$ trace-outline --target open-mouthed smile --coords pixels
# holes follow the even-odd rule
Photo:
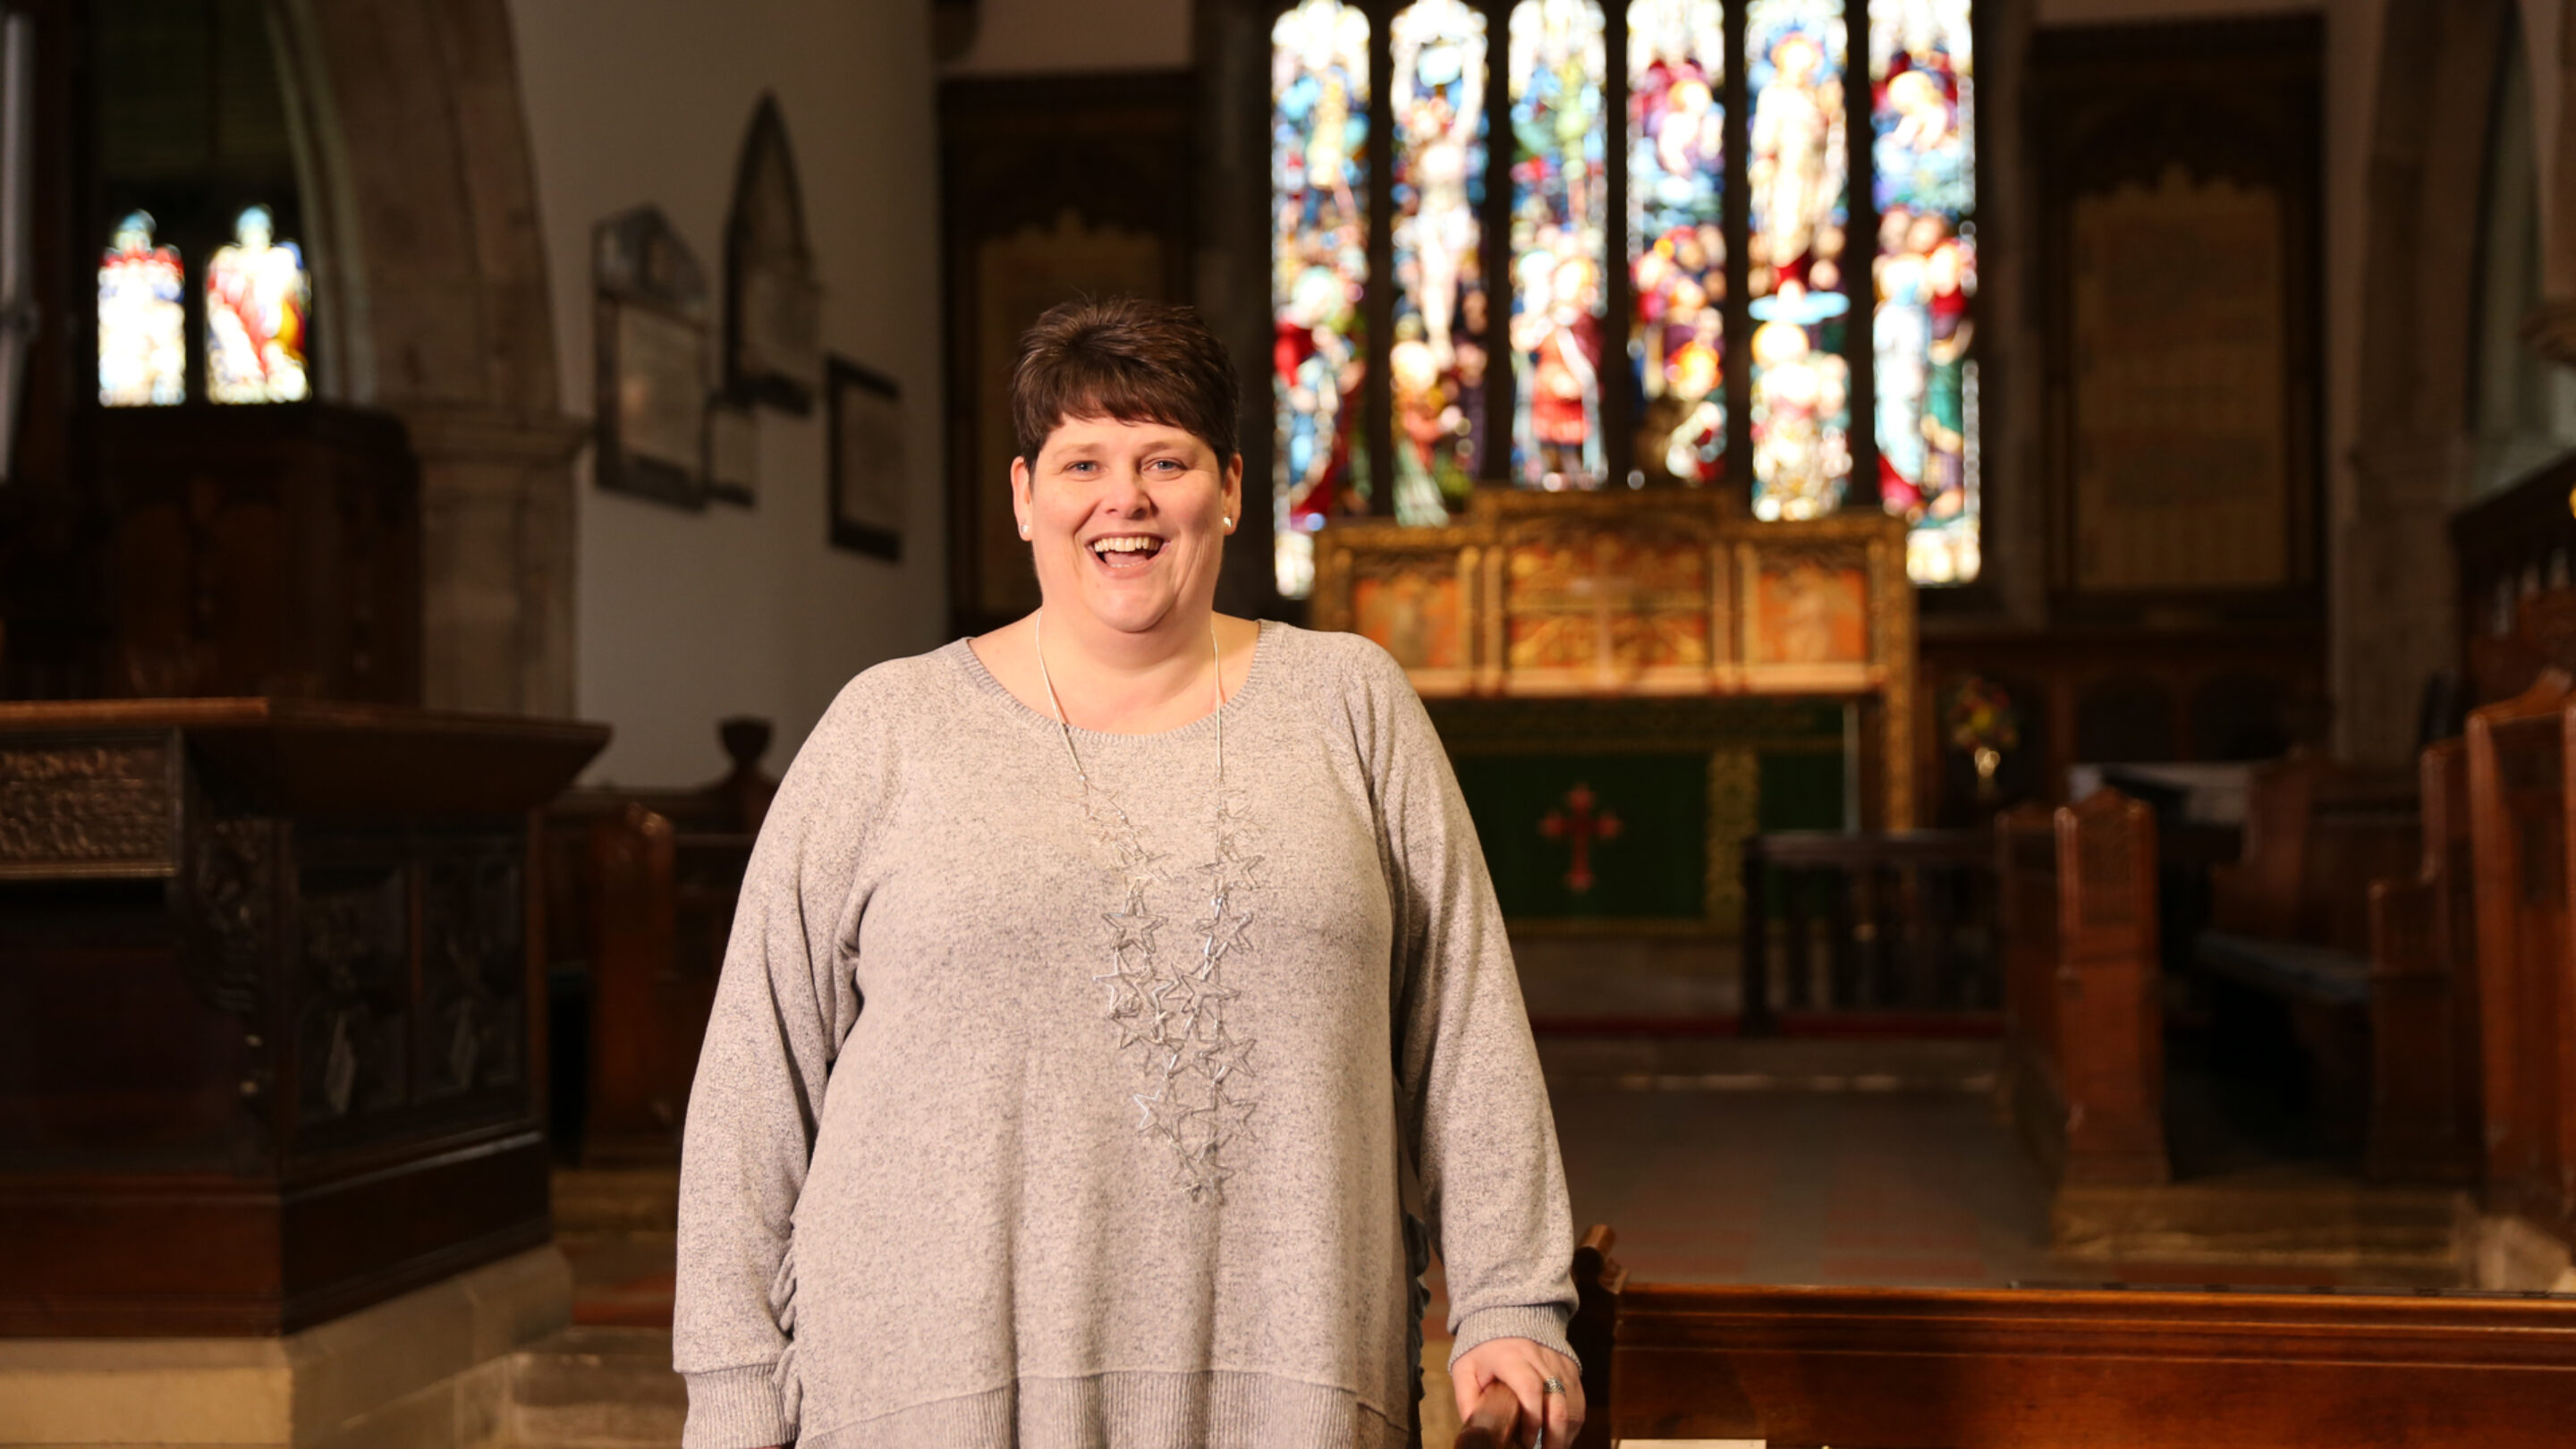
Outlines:
[[[1152,534],[1115,534],[1096,537],[1085,546],[1099,565],[1111,574],[1142,571],[1163,549],[1167,540]]]

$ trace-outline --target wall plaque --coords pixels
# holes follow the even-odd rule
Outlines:
[[[2273,588],[2289,582],[2290,464],[2284,378],[2287,363],[2281,204],[2277,192],[2220,178],[2197,180],[2175,165],[2152,186],[2131,184],[2075,201],[2073,262],[2075,583],[2083,590]]]

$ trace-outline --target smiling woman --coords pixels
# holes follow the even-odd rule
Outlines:
[[[689,1446],[1127,1444],[1402,1446],[1408,1437],[1429,1242],[1443,1248],[1461,1412],[1501,1384],[1562,1449],[1582,1422],[1579,1377],[1565,1342],[1571,1233],[1554,1131],[1494,894],[1447,759],[1400,667],[1367,640],[1219,616],[1212,605],[1225,542],[1243,504],[1235,380],[1220,344],[1189,310],[1123,300],[1059,307],[1026,337],[1014,384],[1013,506],[1042,590],[1038,611],[995,632],[870,670],[846,688],[784,779],[747,877],[688,1120],[674,1357],[690,1384]],[[1406,1216],[1398,1190],[1408,1163],[1420,1175],[1431,1226]]]

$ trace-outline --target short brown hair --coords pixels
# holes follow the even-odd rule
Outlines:
[[[1023,336],[1011,386],[1012,412],[1019,452],[1033,467],[1046,439],[1067,419],[1108,417],[1122,422],[1156,422],[1185,430],[1210,445],[1222,466],[1236,456],[1240,395],[1236,373],[1223,345],[1191,307],[1128,297],[1068,301],[1048,310]]]

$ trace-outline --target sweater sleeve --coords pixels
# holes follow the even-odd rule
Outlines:
[[[1396,1071],[1407,1136],[1421,1178],[1433,1241],[1444,1264],[1455,1356],[1494,1338],[1522,1337],[1572,1356],[1565,1330],[1576,1302],[1570,1271],[1573,1231],[1555,1130],[1503,923],[1478,839],[1443,746],[1399,665],[1373,645],[1360,645],[1356,691],[1366,699],[1371,728],[1371,766],[1380,794],[1395,906]]]
[[[797,1399],[792,1363],[794,1274],[790,1224],[807,1172],[833,1060],[861,1008],[852,958],[860,895],[856,885],[866,823],[885,794],[882,732],[868,727],[870,683],[864,676],[846,689],[800,749],[771,806],[748,865],[687,1111],[681,1176],[673,1367],[686,1378],[690,1403],[683,1439],[686,1449],[762,1449],[795,1439]]]

